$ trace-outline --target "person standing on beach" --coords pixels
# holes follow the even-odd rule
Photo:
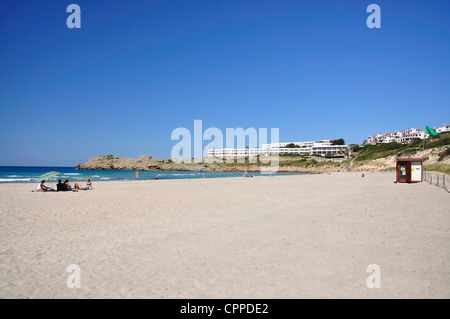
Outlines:
[[[160,179],[159,178],[157,173],[156,176],[156,180]]]
[[[139,175],[140,175],[138,171],[136,171],[135,176],[136,176],[136,180],[139,180]]]

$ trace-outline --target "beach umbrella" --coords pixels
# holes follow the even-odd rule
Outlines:
[[[198,172],[202,172],[202,177],[203,179],[204,175],[203,173],[206,168],[206,166],[200,168],[199,167]]]
[[[40,182],[40,181],[48,179],[57,175],[62,174],[59,172],[52,171],[47,173],[46,173],[38,177],[37,181]]]
[[[53,171],[49,172],[48,172],[38,177],[37,181],[39,182],[43,180],[50,179],[50,178],[58,175],[62,173],[59,172]]]

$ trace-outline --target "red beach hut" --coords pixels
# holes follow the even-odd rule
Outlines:
[[[396,168],[397,182],[402,183],[409,183],[422,182],[422,175],[423,167],[421,158],[397,158],[396,164]]]

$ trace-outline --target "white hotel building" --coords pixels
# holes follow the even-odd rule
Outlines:
[[[232,148],[218,149],[212,149],[208,150],[208,156],[223,157],[240,157],[260,155],[287,154],[314,155],[319,155],[324,156],[330,154],[344,154],[348,149],[348,145],[332,145],[332,140],[322,140],[318,142],[300,142],[278,143],[264,144],[259,148],[242,148],[236,149]],[[299,146],[299,148],[291,148],[285,147],[289,144],[294,144]]]

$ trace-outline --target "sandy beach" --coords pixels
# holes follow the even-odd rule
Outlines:
[[[450,298],[450,194],[441,188],[426,183],[410,184],[394,184],[394,173],[367,173],[363,179],[359,173],[334,173],[317,175],[148,181],[96,182],[92,191],[56,193],[31,193],[36,184],[0,184],[0,298]],[[381,272],[381,288],[368,288],[366,281],[370,273],[366,271],[369,264],[379,265]],[[71,263],[80,266],[81,288],[68,288],[66,281],[70,274],[66,270]]]

